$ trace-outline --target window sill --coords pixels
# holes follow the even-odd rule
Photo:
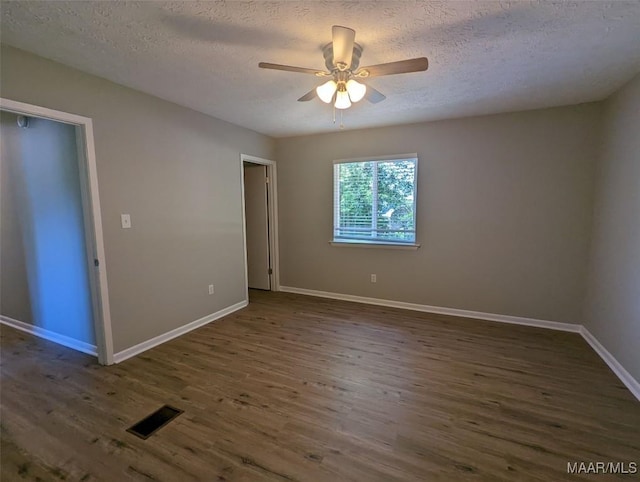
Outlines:
[[[329,241],[329,244],[335,247],[343,247],[364,248],[385,249],[408,250],[417,250],[420,246],[420,244],[412,243],[388,243],[372,242],[361,240],[343,240],[341,241]]]

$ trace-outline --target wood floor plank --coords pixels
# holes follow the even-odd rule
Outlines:
[[[567,474],[567,462],[640,462],[640,405],[578,334],[423,313],[289,294],[252,291],[249,307],[115,366],[101,367],[92,358],[7,327],[1,327],[1,480],[312,481],[364,481],[485,480],[490,481],[637,480],[639,475],[603,475]],[[124,430],[166,403],[185,410],[183,414],[144,441]]]

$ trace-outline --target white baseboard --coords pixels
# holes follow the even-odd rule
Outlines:
[[[223,317],[247,306],[249,301],[245,300],[223,309],[182,326],[121,351],[114,354],[114,363],[119,363],[127,359],[168,341],[198,328],[213,321]]]
[[[0,315],[0,323],[33,335],[64,346],[90,355],[97,356],[97,346],[63,335],[53,332],[49,330],[2,315]]]
[[[600,357],[602,358],[609,367],[638,400],[640,401],[640,384],[617,360],[590,332],[586,327],[582,326],[580,332],[583,337]]]
[[[333,299],[390,307],[405,309],[416,311],[470,318],[537,327],[562,331],[573,332],[579,333],[582,325],[527,318],[451,308],[419,304],[351,295],[284,286],[280,286],[280,291]]]
[[[582,324],[574,324],[497,314],[426,305],[352,295],[285,286],[280,286],[280,291],[305,295],[376,305],[406,309],[416,311],[493,321],[514,324],[557,330],[561,331],[579,333],[604,361],[636,398],[640,401],[640,384],[590,332]]]

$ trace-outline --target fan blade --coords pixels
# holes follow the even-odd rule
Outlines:
[[[371,77],[415,72],[428,70],[428,58],[423,57],[405,60],[369,66],[360,68],[355,74],[356,76]],[[364,73],[368,71],[368,75]]]
[[[316,88],[314,88],[306,94],[302,96],[302,97],[297,100],[300,102],[304,102],[309,101],[317,97]]]
[[[314,69],[305,68],[285,65],[261,62],[257,65],[261,68],[293,72],[299,73],[314,74],[312,75],[322,76],[326,75],[326,72]]]
[[[351,66],[353,52],[355,37],[355,31],[349,28],[340,26],[332,26],[332,37],[333,59],[334,65],[344,64],[345,69],[349,69]]]
[[[374,88],[369,85],[367,85],[367,89],[365,94],[365,98],[370,102],[375,104],[380,102],[386,99],[386,96]]]

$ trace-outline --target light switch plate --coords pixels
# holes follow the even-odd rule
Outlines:
[[[131,228],[131,219],[129,214],[121,214],[121,220],[122,228],[125,229]]]

